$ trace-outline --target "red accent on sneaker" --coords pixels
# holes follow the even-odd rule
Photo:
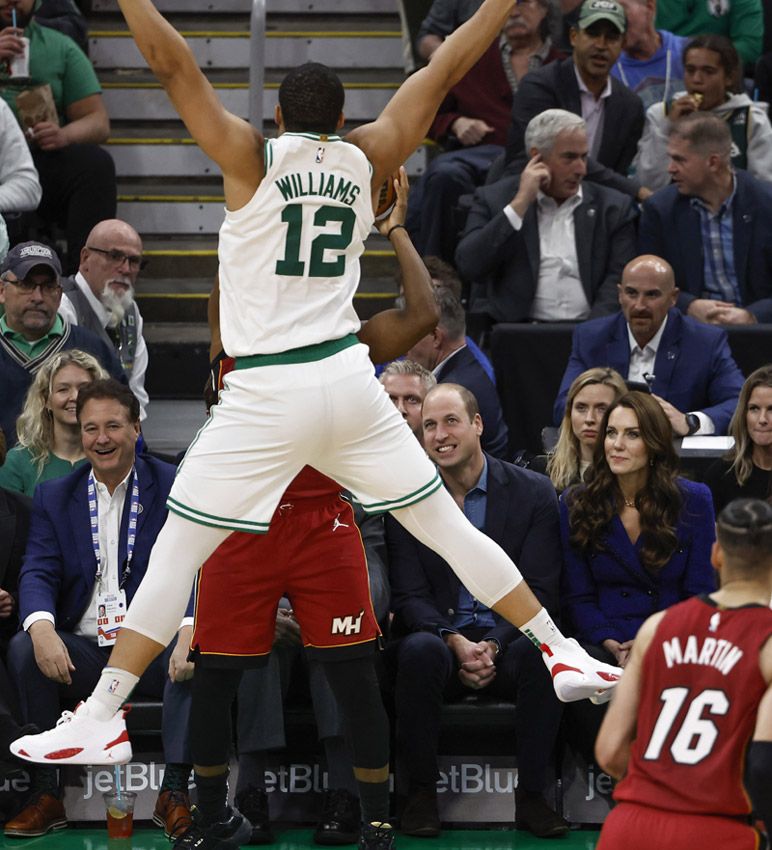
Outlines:
[[[553,679],[560,673],[570,671],[580,673],[584,673],[581,669],[564,664],[557,664],[552,668],[551,673]]]
[[[617,681],[621,678],[618,674],[614,674],[603,671],[596,671],[596,675],[605,680],[611,682]]]
[[[29,755],[25,750],[21,749],[18,754],[29,758]]]
[[[123,731],[117,738],[105,745],[104,750],[108,750],[112,747],[118,744],[129,741],[129,737],[127,731],[124,729]]]
[[[69,748],[51,752],[46,754],[44,758],[48,760],[58,760],[72,757],[83,751],[83,748],[75,747],[77,748]]]
[[[541,651],[549,657],[553,657],[553,653],[551,649],[548,645],[543,643],[540,646]]]

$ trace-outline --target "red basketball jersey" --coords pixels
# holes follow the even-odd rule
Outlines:
[[[759,650],[772,632],[772,610],[761,605],[723,610],[707,597],[697,597],[671,607],[664,616],[643,659],[640,705],[628,773],[615,790],[613,798],[674,812],[735,817],[750,814],[751,805],[743,784],[746,749],[754,730],[758,704],[767,687],[759,671]]]

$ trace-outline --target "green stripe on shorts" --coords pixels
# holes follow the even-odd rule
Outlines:
[[[398,499],[375,503],[366,504],[355,498],[355,500],[367,513],[375,513],[386,512],[401,509],[417,503],[423,500],[434,493],[441,487],[443,483],[438,473],[435,474],[434,478],[427,484],[412,493]]]
[[[170,511],[197,524],[217,528],[221,528],[255,534],[266,534],[269,530],[269,523],[262,523],[236,519],[219,517],[191,508],[168,497],[166,505]]]
[[[297,348],[271,354],[260,354],[235,358],[235,369],[239,370],[262,366],[300,364],[322,360],[347,348],[356,345],[359,341],[355,334],[349,334],[339,339]]]

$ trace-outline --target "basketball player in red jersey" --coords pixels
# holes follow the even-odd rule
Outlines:
[[[597,850],[753,850],[766,846],[763,837],[749,821],[753,809],[769,829],[772,824],[772,640],[772,611],[769,606],[772,589],[772,505],[765,501],[744,499],[730,503],[719,516],[712,561],[721,574],[722,586],[715,594],[692,598],[646,620],[635,639],[632,654],[595,744],[598,764],[620,782],[613,793],[617,804],[605,821]]]

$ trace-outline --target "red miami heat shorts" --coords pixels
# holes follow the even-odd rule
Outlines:
[[[611,811],[605,820],[596,850],[714,850],[761,850],[767,846],[761,834],[742,820],[719,816],[699,815],[671,812],[626,802],[621,802]]]
[[[270,531],[265,535],[235,532],[205,561],[198,580],[194,630],[191,645],[196,660],[211,666],[255,666],[269,654],[274,640],[277,606],[283,595],[289,598],[307,650],[312,656],[316,650],[331,651],[353,657],[372,652],[372,643],[380,634],[371,601],[364,546],[349,503],[337,493],[282,501],[271,520]]]

